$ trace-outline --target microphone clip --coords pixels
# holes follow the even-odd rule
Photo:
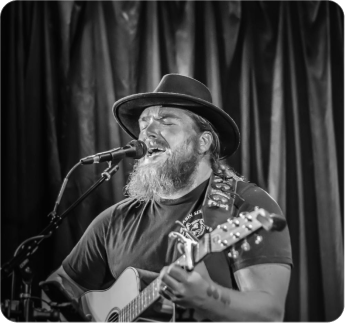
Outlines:
[[[111,161],[109,161],[108,164],[108,168],[102,172],[101,176],[106,178],[106,181],[109,181],[114,174],[119,170],[119,167],[117,163],[115,164]]]

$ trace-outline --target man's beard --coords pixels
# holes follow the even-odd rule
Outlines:
[[[200,155],[197,148],[197,139],[196,136],[193,138],[188,140],[171,154],[167,159],[162,162],[151,163],[144,165],[142,160],[138,160],[134,167],[127,184],[125,188],[125,192],[129,197],[134,198],[140,201],[147,201],[151,199],[159,200],[162,196],[166,197],[180,190],[188,188],[192,185],[197,168],[198,163],[200,159]]]

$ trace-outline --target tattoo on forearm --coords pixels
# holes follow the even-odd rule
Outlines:
[[[212,297],[217,300],[219,299],[224,305],[229,306],[230,304],[230,298],[225,295],[224,294],[224,293],[219,292],[216,286],[210,285],[207,289],[207,295],[210,297]]]

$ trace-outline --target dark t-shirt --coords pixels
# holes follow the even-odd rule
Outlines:
[[[103,211],[90,225],[79,242],[63,262],[63,268],[71,278],[84,288],[91,290],[101,290],[109,287],[118,277],[129,266],[158,273],[164,267],[176,260],[180,255],[176,247],[176,241],[168,238],[169,232],[174,231],[181,232],[181,226],[175,223],[178,219],[199,238],[213,229],[206,225],[208,219],[204,219],[201,209],[207,187],[208,179],[192,191],[179,199],[173,200],[148,201],[144,204],[129,198]],[[264,238],[261,244],[255,244],[252,237],[247,240],[252,247],[249,251],[244,251],[238,247],[239,255],[237,259],[229,259],[226,252],[212,254],[204,261],[212,279],[223,286],[236,288],[232,272],[248,266],[265,263],[279,263],[292,264],[290,240],[287,228],[280,232],[266,232],[261,229],[260,234]],[[249,203],[263,208],[270,212],[282,214],[282,212],[277,204],[266,192],[254,185],[244,182],[238,182],[237,192]]]

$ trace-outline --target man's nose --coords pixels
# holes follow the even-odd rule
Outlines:
[[[157,138],[158,136],[159,131],[159,127],[158,123],[154,120],[153,119],[148,125],[140,134],[141,136],[139,137],[153,138]]]

